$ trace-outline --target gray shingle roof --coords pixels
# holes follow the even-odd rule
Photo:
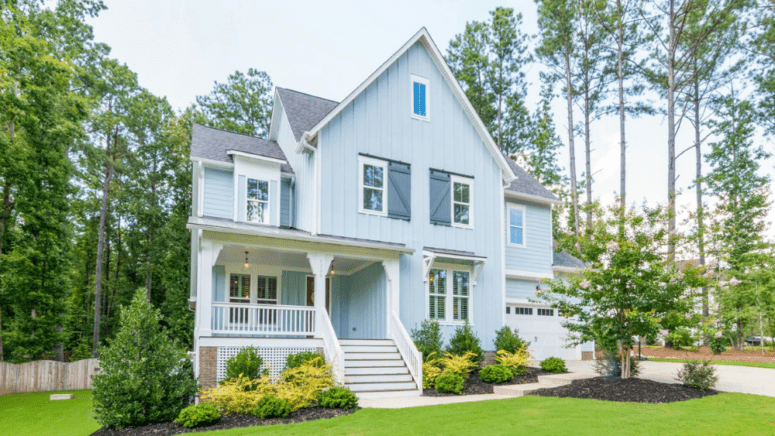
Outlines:
[[[311,129],[340,103],[333,101],[287,89],[276,87],[277,91],[286,114],[296,141],[299,141],[303,133]]]
[[[553,252],[553,266],[557,267],[576,268],[582,269],[585,268],[585,264],[580,260],[568,253],[564,251],[558,252]]]
[[[511,169],[517,177],[505,190],[521,193],[546,199],[548,200],[557,201],[558,199],[553,193],[546,188],[532,176],[523,169],[512,159],[507,156],[505,157]]]
[[[281,167],[281,171],[290,174],[294,173],[281,148],[276,142],[247,135],[230,132],[197,124],[194,124],[192,133],[191,156],[224,162],[233,163],[232,157],[226,151],[232,150],[280,160],[285,162]]]

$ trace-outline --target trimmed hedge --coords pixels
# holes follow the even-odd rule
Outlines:
[[[511,369],[503,365],[497,364],[495,365],[490,365],[483,368],[480,372],[480,377],[483,382],[488,383],[500,383],[507,382],[513,380],[514,375]]]

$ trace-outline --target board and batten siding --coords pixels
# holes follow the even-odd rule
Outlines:
[[[233,183],[233,172],[230,170],[225,170],[205,167],[204,172],[204,185],[203,212],[204,216],[233,219],[233,198],[234,192]]]
[[[506,270],[540,273],[551,273],[553,260],[552,241],[551,212],[550,206],[538,205],[530,203],[520,203],[513,201],[506,201],[504,222],[506,239],[505,258]],[[525,247],[508,245],[509,230],[508,209],[509,205],[517,205],[525,207]]]
[[[296,153],[297,144],[285,113],[282,110],[278,126],[277,142],[280,146],[294,171],[295,175],[295,191],[291,198],[293,202],[290,206],[290,221],[295,228],[315,233],[316,228],[315,199],[316,193],[315,154],[306,152]]]
[[[292,227],[291,214],[291,203],[292,193],[291,178],[283,178],[280,187],[280,226],[285,227]]]
[[[400,318],[408,330],[418,325],[426,316],[426,295],[422,272],[423,247],[443,248],[472,252],[488,259],[477,284],[473,289],[473,325],[486,349],[491,349],[494,333],[501,325],[502,291],[502,225],[499,219],[503,199],[500,168],[422,44],[416,43],[321,130],[319,143],[321,164],[321,233],[347,237],[401,243],[416,250],[414,255],[402,255],[400,262]],[[409,221],[358,213],[359,187],[359,152],[411,164],[411,217]],[[429,168],[474,176],[474,229],[464,229],[430,224]],[[411,115],[411,74],[428,79],[429,122],[413,119]],[[445,326],[445,339],[449,340],[448,330]]]

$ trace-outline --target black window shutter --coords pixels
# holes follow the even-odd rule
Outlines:
[[[451,226],[451,189],[450,174],[431,170],[430,175],[430,220],[432,224]]]
[[[411,173],[409,165],[391,161],[388,164],[388,216],[391,218],[407,220],[411,220]]]

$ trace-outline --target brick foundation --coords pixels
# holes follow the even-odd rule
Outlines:
[[[582,360],[593,360],[593,352],[591,351],[582,351]]]
[[[217,384],[217,347],[200,347],[198,352],[199,366],[199,382],[202,387],[215,387]]]

